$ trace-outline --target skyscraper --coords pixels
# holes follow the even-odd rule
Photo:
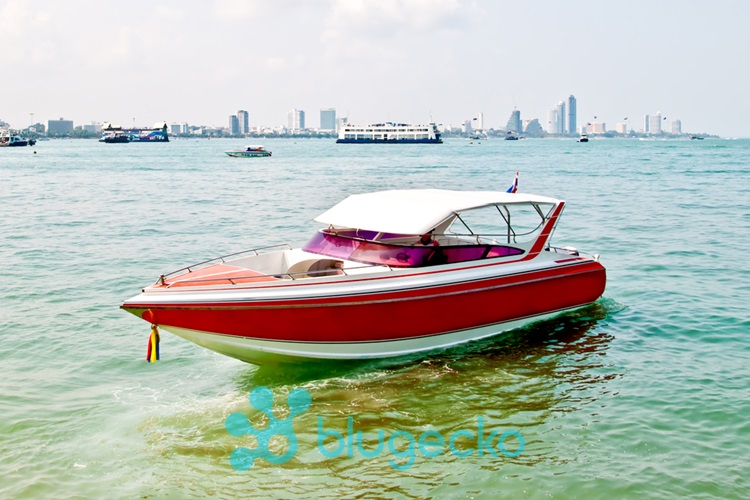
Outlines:
[[[681,134],[682,132],[681,124],[681,120],[678,119],[671,122],[671,133],[674,134]]]
[[[288,129],[293,130],[301,130],[305,128],[305,115],[304,111],[296,109],[292,109],[288,114]]]
[[[662,117],[660,112],[657,112],[656,115],[650,115],[648,118],[648,133],[657,135],[662,133]]]
[[[537,118],[530,120],[524,123],[524,134],[528,137],[544,137],[544,131],[539,122]]]
[[[559,134],[558,124],[559,126],[558,112],[556,108],[552,108],[554,109],[549,110],[547,116],[547,133],[553,135]]]
[[[514,109],[511,114],[508,120],[506,127],[506,131],[511,132],[519,133],[519,134],[523,131],[522,126],[522,122],[520,116],[520,111],[515,109]]]
[[[240,133],[239,122],[237,115],[230,115],[229,120],[229,133],[232,135],[237,135]]]
[[[249,115],[247,111],[243,110],[239,110],[237,113],[237,116],[239,124],[239,133],[245,134],[249,133]]]
[[[566,133],[566,106],[564,101],[559,101],[555,109],[556,110],[558,123],[557,126],[558,134],[563,135]]]
[[[568,108],[567,131],[570,134],[574,134],[577,130],[577,103],[576,98],[571,94],[568,99]]]
[[[333,108],[320,109],[320,129],[323,130],[336,131],[336,110]]]
[[[473,119],[473,128],[476,130],[484,130],[484,125],[483,121],[484,121],[483,113],[479,112]]]

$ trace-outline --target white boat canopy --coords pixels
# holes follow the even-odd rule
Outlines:
[[[498,191],[458,191],[434,189],[423,189],[419,190],[394,190],[352,195],[317,217],[315,221],[337,227],[353,228],[398,234],[418,235],[426,233],[448,219],[464,211],[494,205],[539,204],[557,204],[561,201],[553,198],[521,193],[509,193]]]

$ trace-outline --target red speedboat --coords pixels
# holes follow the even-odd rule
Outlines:
[[[164,275],[136,296],[124,302],[122,308],[152,324],[209,349],[251,363],[297,362],[314,359],[363,359],[389,357],[443,348],[496,334],[596,302],[605,289],[606,273],[597,256],[585,254],[571,247],[552,247],[549,241],[565,206],[562,200],[520,193],[434,190],[394,190],[350,196],[314,220],[324,225],[303,248],[269,247],[218,258]]]

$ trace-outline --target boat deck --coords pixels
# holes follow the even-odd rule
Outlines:
[[[266,281],[277,281],[279,278],[242,267],[226,264],[214,264],[207,267],[195,270],[166,279],[162,277],[156,284],[152,285],[153,288],[171,288],[204,286],[234,284],[243,284],[256,283]]]

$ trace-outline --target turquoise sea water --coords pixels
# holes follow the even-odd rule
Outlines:
[[[440,146],[337,145],[331,140],[266,140],[271,159],[232,159],[222,151],[245,145],[241,140],[179,140],[166,144],[103,145],[95,141],[52,141],[0,150],[0,498],[186,498],[215,497],[474,498],[747,497],[750,490],[750,325],[747,251],[750,247],[750,140],[701,141],[569,140],[483,141],[480,145],[453,139]],[[149,325],[121,311],[117,306],[164,272],[223,254],[275,243],[303,244],[318,227],[311,219],[350,193],[397,188],[506,189],[518,169],[521,191],[566,199],[568,206],[552,243],[599,253],[609,275],[605,296],[589,308],[500,337],[421,357],[353,364],[261,368],[218,355],[164,332],[160,362],[144,362]],[[230,413],[242,411],[258,429],[269,420],[248,404],[248,393],[260,385],[273,391],[277,418],[289,417],[285,398],[297,387],[310,392],[311,408],[292,419],[298,447],[293,459],[277,466],[259,458],[249,471],[236,471],[228,460],[236,446],[255,447],[254,438],[230,436],[223,424]],[[461,430],[477,435],[480,421],[485,432],[515,430],[525,441],[518,457],[493,456],[462,433],[455,454],[448,450],[448,437]],[[348,436],[350,423],[366,440],[365,451],[375,451],[380,431],[397,446],[368,457],[355,446],[333,458],[336,442],[328,440],[327,455],[319,450],[319,427]],[[442,454],[429,458],[407,440],[427,431],[446,439]],[[275,438],[270,447],[280,455],[289,443]],[[504,441],[512,452],[518,439]]]

